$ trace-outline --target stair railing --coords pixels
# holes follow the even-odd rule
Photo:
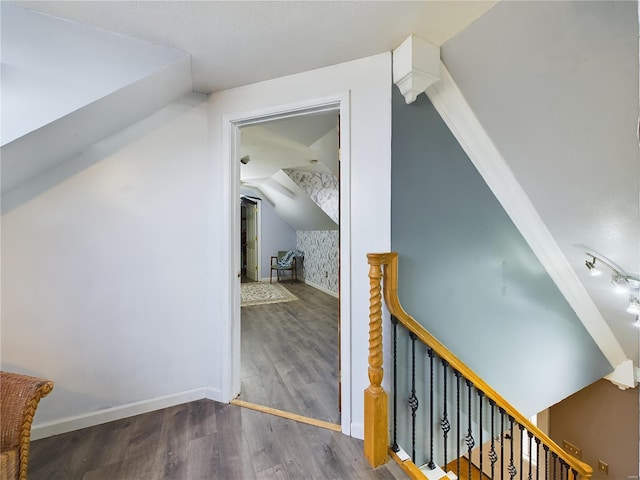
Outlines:
[[[401,307],[397,293],[397,253],[367,254],[370,266],[369,361],[369,385],[364,394],[364,453],[370,464],[376,467],[386,462],[390,454],[412,478],[433,478],[436,472],[452,471],[451,478],[529,480],[586,480],[592,476],[592,468],[563,450],[445,347]],[[389,401],[383,385],[382,293],[391,316],[392,354],[392,443],[389,442]],[[398,443],[398,418],[410,429],[410,456]],[[404,370],[397,365],[399,330],[407,333],[404,344],[409,365]],[[420,399],[416,390],[416,362],[425,376],[425,399]],[[420,469],[416,464],[416,444],[426,463]],[[408,391],[401,393],[397,389],[398,378],[404,379]],[[418,415],[422,403],[427,404],[427,411]],[[417,443],[416,434],[427,439]],[[416,349],[425,351],[423,355],[416,354]],[[416,422],[417,415],[426,421]]]

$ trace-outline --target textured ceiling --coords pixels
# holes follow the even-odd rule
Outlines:
[[[207,93],[339,63],[391,50],[399,45],[412,32],[439,46],[462,30],[497,2],[493,1],[440,1],[418,2],[390,1],[371,2],[275,1],[160,1],[119,2],[87,1],[23,1],[14,3],[33,10],[64,18],[117,33],[180,49],[192,55],[193,85],[196,92]]]

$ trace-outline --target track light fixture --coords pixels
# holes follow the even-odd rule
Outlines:
[[[629,295],[629,303],[627,308],[627,312],[636,316],[640,315],[640,279],[633,275],[627,273],[618,267],[613,265],[613,263],[605,260],[589,252],[584,253],[591,258],[586,260],[585,264],[591,276],[595,276],[599,275],[603,272],[597,267],[596,263],[606,266],[612,272],[611,282],[617,291]]]
[[[634,297],[632,298],[631,298],[628,306],[626,311],[631,314],[636,315],[640,315],[640,300],[638,297]]]
[[[596,257],[592,255],[592,259],[591,261],[587,260],[586,259],[585,264],[591,276],[597,276],[601,275],[602,272],[598,268],[596,265]]]

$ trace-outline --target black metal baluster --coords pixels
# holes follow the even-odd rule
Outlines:
[[[501,421],[501,428],[500,432],[501,440],[501,452],[500,456],[501,464],[501,474],[500,476],[501,480],[503,480],[504,476],[504,446],[505,436],[504,431],[505,433],[504,420],[505,410],[501,408],[500,407]]]
[[[454,373],[456,378],[456,403],[457,401],[456,410],[456,425],[457,429],[456,446],[456,458],[457,468],[456,475],[460,478],[460,456],[461,458],[460,449],[461,444],[460,439],[460,381],[461,373],[454,369]]]
[[[411,385],[412,383],[411,393],[409,399],[409,403],[412,413],[412,460],[415,464],[416,424],[416,412],[418,408],[419,404],[418,400],[416,396],[415,383],[415,345],[417,337],[413,332],[410,332],[411,343],[412,363],[412,378]]]
[[[552,457],[553,461],[552,468],[552,476],[553,480],[556,480],[556,473],[557,459],[558,457],[556,453],[554,452],[552,452]]]
[[[577,480],[578,478],[578,471],[574,469],[571,469],[571,471],[573,474],[573,480]]]
[[[446,468],[448,462],[447,449],[447,439],[448,433],[451,428],[448,418],[447,409],[447,385],[448,367],[449,365],[447,361],[441,358],[441,360],[443,367],[443,372],[444,386],[443,390],[444,396],[444,406],[443,417],[441,421],[441,427],[443,431],[444,458],[444,468]]]
[[[523,462],[522,447],[524,444],[523,440],[524,430],[524,426],[518,423],[518,425],[520,432],[520,444],[519,442],[520,447],[519,449],[520,453],[519,458],[519,467],[520,477],[522,480],[523,470]]]
[[[433,462],[434,436],[434,352],[430,347],[427,352],[429,357],[430,367],[430,413],[429,417],[430,433],[430,458],[428,464],[430,469],[435,469],[435,463]]]
[[[490,399],[489,402],[491,406],[491,446],[489,454],[489,458],[491,463],[491,480],[493,480],[495,475],[495,464],[497,460],[497,455],[495,449],[495,432],[494,426],[495,410],[495,406],[496,406],[494,401]]]
[[[471,381],[467,379],[466,381],[468,394],[468,427],[467,434],[464,440],[467,446],[468,456],[468,478],[471,479],[472,477],[472,472],[471,453],[473,448],[475,444],[472,434],[472,391],[473,385]]]
[[[513,480],[517,473],[517,470],[513,462],[514,458],[514,421],[515,419],[509,415],[510,429],[510,459],[509,463],[508,470],[510,476],[510,480]]]
[[[477,390],[478,395],[479,399],[479,455],[479,467],[482,477],[483,467],[483,408],[484,392]]]
[[[391,316],[391,320],[393,327],[392,333],[393,345],[393,416],[393,439],[392,450],[397,453],[399,451],[399,447],[397,441],[397,370],[397,332],[398,320],[395,316]]]
[[[528,435],[528,445],[529,463],[529,467],[528,480],[533,480],[532,475],[533,453],[532,449],[533,433],[529,431],[527,431]]]
[[[539,449],[541,441],[540,439],[536,437],[535,439],[536,447],[536,480],[540,480],[539,479],[540,462]]]
[[[544,452],[545,458],[545,480],[548,480],[549,476],[549,471],[548,458],[549,448],[547,445],[543,445]]]

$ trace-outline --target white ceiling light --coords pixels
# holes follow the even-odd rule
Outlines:
[[[640,315],[640,301],[638,297],[634,297],[632,298],[631,298],[628,306],[626,311],[631,314],[636,315]]]
[[[626,294],[630,293],[630,287],[628,281],[621,275],[618,274],[613,276],[611,281],[615,288],[616,292]]]

